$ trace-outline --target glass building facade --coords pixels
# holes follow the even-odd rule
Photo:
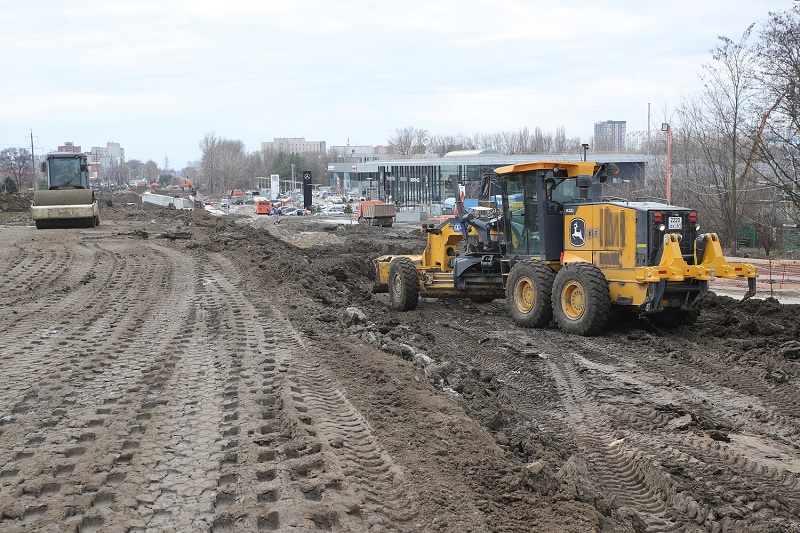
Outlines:
[[[465,198],[477,197],[483,175],[494,172],[497,167],[534,161],[580,161],[583,155],[561,154],[535,154],[508,156],[496,154],[478,155],[466,157],[445,157],[427,159],[381,160],[355,164],[341,163],[329,165],[328,171],[329,185],[340,194],[350,194],[365,198],[379,199],[405,205],[442,203],[445,199],[454,197],[453,178],[457,179],[459,186],[464,188]],[[621,168],[619,177],[636,182],[642,182],[647,155],[595,154],[598,161],[613,161]]]

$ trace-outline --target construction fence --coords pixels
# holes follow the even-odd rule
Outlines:
[[[757,283],[757,297],[764,298],[769,296],[785,303],[800,303],[800,261],[792,260],[777,260],[734,258],[728,258],[729,263],[748,263],[755,266],[758,274]],[[744,295],[748,288],[747,278],[725,279],[717,278],[709,283],[710,290],[728,295],[739,294]]]

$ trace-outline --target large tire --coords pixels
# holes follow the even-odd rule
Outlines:
[[[688,308],[665,308],[660,312],[647,315],[648,320],[655,326],[664,329],[674,329],[686,325],[691,325],[699,318],[700,312],[699,307],[693,306]]]
[[[389,270],[388,283],[390,303],[392,308],[399,311],[406,311],[415,309],[418,303],[420,288],[417,270],[413,262],[408,257],[399,257],[392,260]]]
[[[562,331],[583,336],[589,336],[597,334],[607,325],[611,311],[611,306],[608,282],[600,269],[591,263],[579,262],[565,265],[556,275],[552,295],[552,307],[554,319]]]
[[[508,310],[513,322],[521,327],[538,328],[547,326],[552,321],[551,293],[556,274],[546,263],[534,260],[526,260],[515,264],[510,273],[506,286],[506,302]]]

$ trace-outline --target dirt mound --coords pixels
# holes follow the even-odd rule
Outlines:
[[[2,192],[0,195],[0,219],[5,220],[13,220],[21,215],[30,214],[31,200],[30,195],[23,193],[12,193]]]

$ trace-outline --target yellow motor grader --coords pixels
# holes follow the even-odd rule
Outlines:
[[[602,184],[619,170],[613,163],[577,162],[535,162],[499,167],[493,175],[484,176],[482,191],[500,187],[500,201],[483,201],[469,213],[459,201],[458,215],[438,223],[424,223],[422,230],[427,233],[427,245],[421,255],[386,255],[374,259],[375,275],[374,292],[388,292],[392,308],[403,311],[416,308],[419,297],[455,297],[483,301],[504,297],[513,322],[522,327],[545,327],[554,320],[562,331],[580,335],[598,334],[611,319],[612,314],[643,314],[660,327],[672,327],[693,322],[698,316],[697,298],[708,292],[708,282],[716,277],[748,279],[748,297],[755,294],[757,270],[750,264],[728,264],[716,233],[701,233],[698,211],[668,204],[658,199],[629,200],[602,196]]]

